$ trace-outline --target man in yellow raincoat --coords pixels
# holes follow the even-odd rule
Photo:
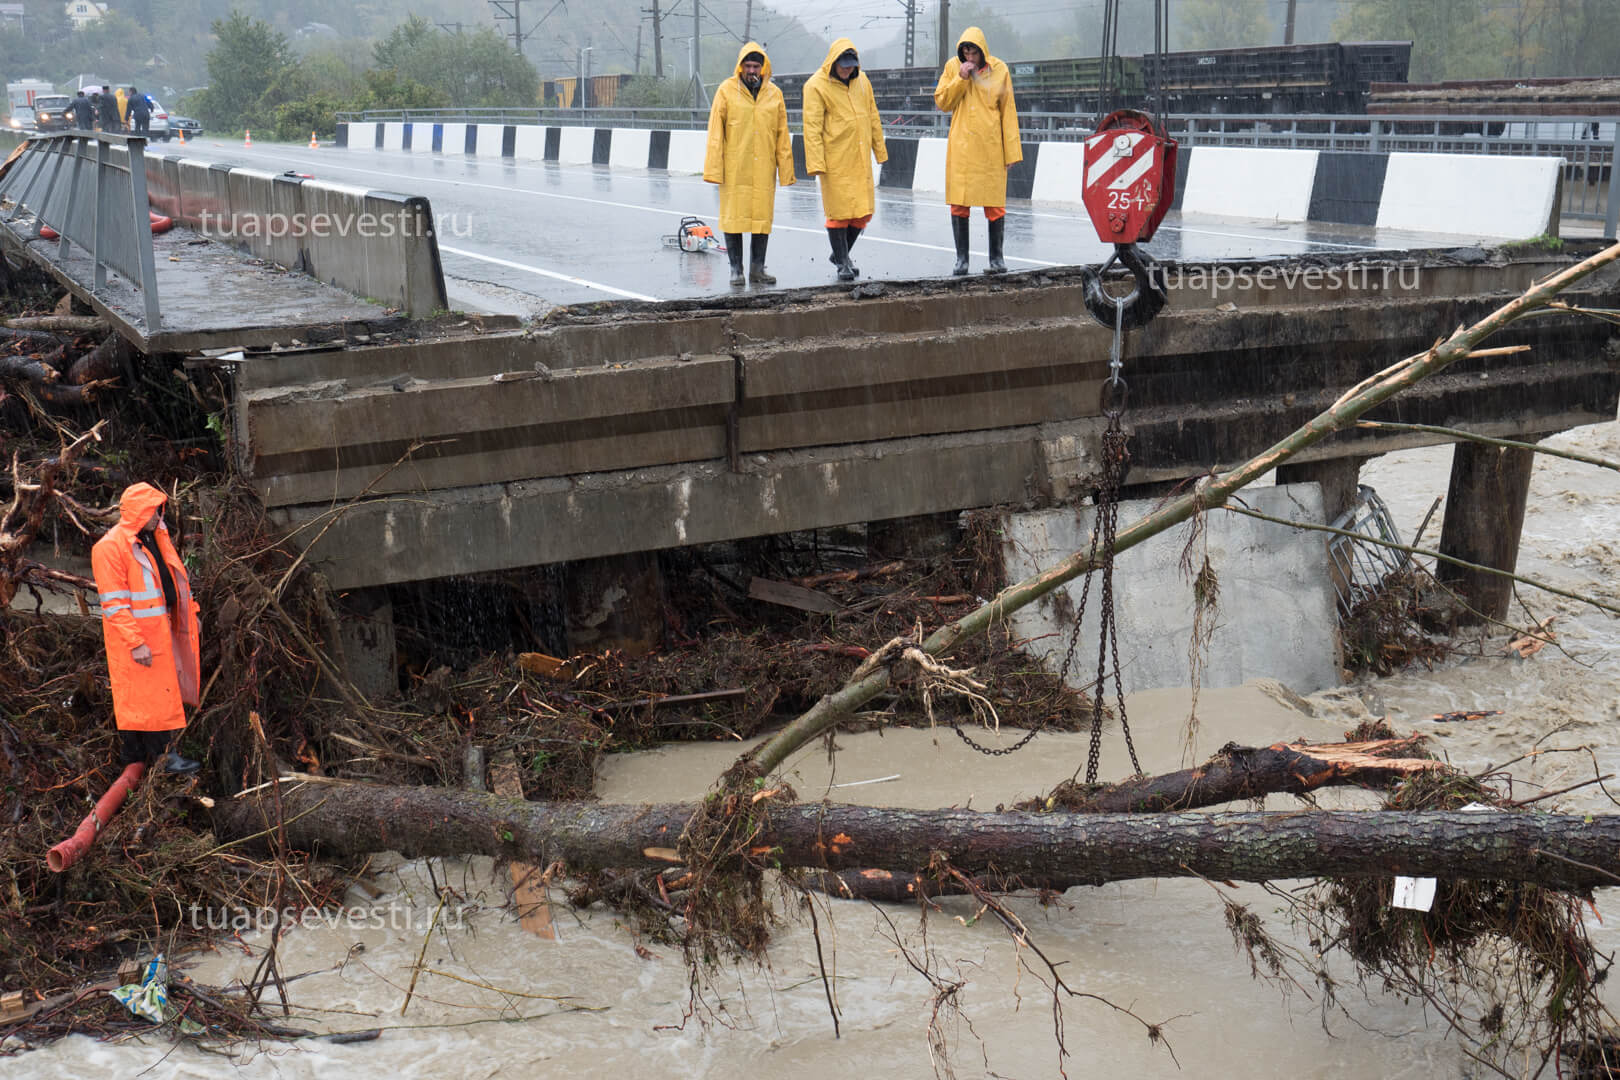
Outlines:
[[[938,109],[952,113],[947,152],[946,196],[951,208],[956,257],[953,275],[968,274],[970,207],[982,206],[989,225],[990,262],[986,274],[1006,273],[1003,251],[1007,170],[1022,160],[1021,143],[1011,77],[1006,64],[989,53],[984,35],[978,27],[968,27],[958,41],[955,59],[947,62],[933,94]]]
[[[173,752],[173,745],[186,724],[184,706],[199,703],[199,635],[196,603],[192,600],[187,572],[170,539],[161,511],[168,498],[160,489],[143,482],[128,487],[121,496],[119,521],[92,547],[92,565],[99,596],[116,724],[121,737],[120,765],[163,759],[169,772],[195,772],[200,765]]]
[[[715,93],[709,118],[704,180],[719,185],[720,222],[731,267],[731,286],[743,286],[742,233],[750,233],[749,282],[770,285],[777,280],[766,271],[765,260],[774,213],[776,185],[791,186],[796,182],[784,95],[770,80],[771,64],[762,46],[752,40],[741,47],[734,75],[720,84]]]
[[[829,258],[838,269],[838,280],[850,281],[859,274],[848,253],[874,215],[875,199],[872,161],[883,164],[888,158],[881,120],[869,78],[860,71],[858,54],[850,38],[840,38],[833,43],[820,69],[806,82],[802,96],[806,172],[818,178],[832,253]]]

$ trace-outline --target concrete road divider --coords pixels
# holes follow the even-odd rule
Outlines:
[[[1483,235],[1519,239],[1558,232],[1559,184],[1564,159],[1481,155],[1391,153],[1376,224],[1381,227]]]
[[[243,168],[209,164],[174,156],[149,155],[146,159],[147,182],[153,208],[206,236],[415,316],[424,316],[448,306],[431,205],[426,199]]]
[[[1197,147],[1189,163],[1186,191],[1179,202],[1182,212],[1286,222],[1307,221],[1319,154],[1313,150],[1219,147]]]

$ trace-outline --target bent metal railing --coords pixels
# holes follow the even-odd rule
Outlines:
[[[46,238],[41,231],[47,227],[57,234],[55,264],[66,273],[67,261],[75,245],[93,265],[91,295],[106,293],[109,269],[141,289],[147,334],[160,330],[161,320],[149,210],[144,154],[145,138],[81,131],[33,135],[0,179],[0,221],[25,242]]]

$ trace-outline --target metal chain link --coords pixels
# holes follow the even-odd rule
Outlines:
[[[1121,424],[1127,387],[1121,375],[1123,364],[1123,303],[1116,301],[1114,334],[1110,354],[1110,374],[1103,391],[1102,410],[1109,421],[1103,437],[1103,479],[1096,498],[1097,519],[1093,527],[1088,561],[1095,571],[1099,549],[1103,549],[1099,653],[1087,771],[1087,783],[1095,783],[1099,765],[1108,653],[1112,653],[1117,710],[1133,768],[1138,776],[1142,773],[1128,724],[1120,673],[1113,587],[1113,547],[1116,539],[1118,494],[1129,465],[1128,438]],[[1094,572],[1087,570],[1059,676],[1060,683],[1067,684],[1089,598]],[[1050,717],[1044,717],[1015,744],[1002,748],[985,747],[968,735],[953,717],[948,723],[965,745],[988,757],[1006,756],[1024,748],[1043,730]]]

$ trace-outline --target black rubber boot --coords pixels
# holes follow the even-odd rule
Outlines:
[[[952,215],[951,220],[956,252],[956,260],[952,273],[956,276],[966,276],[969,271],[969,218]]]
[[[754,233],[750,237],[750,260],[749,281],[754,284],[775,285],[778,279],[766,271],[765,263],[769,234]]]
[[[991,275],[1002,274],[1007,272],[1003,251],[1005,224],[1004,217],[989,222],[989,265],[983,273]]]
[[[857,272],[849,260],[848,243],[845,227],[827,229],[832,250],[831,260],[837,268],[837,277],[839,281],[853,281],[857,276]]]
[[[863,233],[863,228],[856,226],[850,225],[845,227],[846,241],[846,247],[847,251],[852,251],[857,241]],[[859,276],[859,268],[855,266],[851,257],[850,264],[851,269]]]
[[[725,243],[731,270],[730,284],[734,287],[744,286],[746,282],[743,269],[742,234],[738,233],[724,233]]]

